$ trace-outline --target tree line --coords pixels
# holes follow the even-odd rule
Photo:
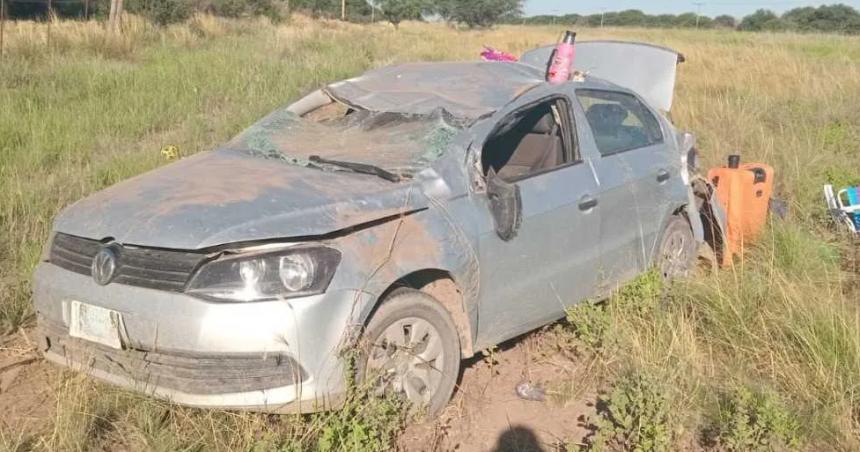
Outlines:
[[[197,11],[227,17],[266,16],[277,22],[296,10],[316,17],[339,18],[353,22],[388,21],[396,27],[404,20],[441,20],[470,27],[487,27],[500,23],[541,25],[676,28],[722,28],[749,31],[788,31],[860,34],[860,12],[851,6],[840,4],[794,8],[780,15],[770,10],[761,9],[739,20],[729,15],[721,15],[713,18],[693,13],[651,15],[635,9],[584,15],[579,14],[523,16],[523,0],[124,0],[125,10],[143,16],[160,25],[184,21]],[[62,17],[108,17],[111,0],[5,0],[7,4],[7,16],[13,18],[39,18],[52,14]]]
[[[760,9],[738,21],[735,17],[728,15],[720,15],[712,18],[691,12],[676,15],[670,14],[650,15],[638,10],[630,10],[584,15],[577,14],[557,15],[544,15],[518,18],[508,21],[514,23],[541,25],[561,24],[575,26],[649,27],[654,28],[727,28],[745,31],[786,31],[860,34],[860,13],[853,7],[841,3],[816,7],[801,7],[792,9],[780,15],[770,10]]]
[[[486,27],[521,16],[523,0],[123,0],[124,11],[141,15],[160,25],[185,21],[197,11],[225,17],[266,16],[277,22],[294,12],[301,12],[315,17],[336,18],[354,22],[388,21],[396,26],[404,20],[418,20],[439,19],[472,27]],[[68,18],[107,18],[111,9],[111,0],[4,0],[8,3],[6,16],[13,19],[42,19],[52,16]]]

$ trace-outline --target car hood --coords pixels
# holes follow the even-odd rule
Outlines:
[[[416,182],[392,183],[371,175],[326,171],[289,164],[282,161],[256,157],[245,152],[226,149],[202,153],[120,183],[90,196],[66,208],[55,220],[55,231],[95,239],[112,239],[125,244],[174,249],[198,249],[235,242],[322,235],[403,212],[427,207],[427,200],[420,190],[414,190]]]

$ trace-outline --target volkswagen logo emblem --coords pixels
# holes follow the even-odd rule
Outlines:
[[[106,285],[111,282],[115,274],[118,265],[118,255],[116,247],[112,246],[106,246],[99,250],[92,260],[91,269],[92,276],[95,282],[100,285]]]

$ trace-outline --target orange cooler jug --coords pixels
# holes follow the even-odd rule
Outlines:
[[[749,163],[740,165],[740,155],[730,155],[728,161],[728,166],[709,170],[708,178],[714,186],[719,201],[726,213],[726,240],[722,254],[722,265],[730,264],[733,255],[742,253],[745,242],[754,240],[761,232],[767,219],[768,209],[773,187],[773,168],[763,163]]]

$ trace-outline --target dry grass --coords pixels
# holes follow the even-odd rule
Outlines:
[[[689,60],[681,68],[673,118],[680,127],[697,132],[706,163],[718,163],[727,153],[739,151],[749,160],[764,160],[776,167],[779,195],[789,201],[793,212],[786,222],[777,224],[741,267],[675,287],[670,302],[644,314],[610,310],[617,347],[607,354],[610,374],[630,371],[659,375],[681,390],[672,407],[684,412],[678,421],[688,436],[709,423],[722,397],[740,386],[772,389],[807,426],[801,431],[804,445],[859,448],[856,420],[860,407],[860,322],[856,308],[857,274],[846,274],[840,254],[853,245],[833,235],[823,218],[819,187],[827,181],[843,184],[860,182],[857,164],[860,159],[860,42],[857,38],[808,35],[620,29],[582,29],[581,37],[643,40],[679,49]],[[7,29],[6,55],[0,64],[0,231],[0,333],[30,322],[29,279],[55,214],[63,207],[93,191],[163,164],[158,152],[164,144],[177,144],[185,155],[213,147],[275,107],[327,81],[344,78],[368,68],[406,61],[475,58],[483,43],[516,53],[555,40],[558,29],[508,26],[482,31],[455,31],[441,25],[406,23],[397,31],[385,25],[362,26],[297,18],[277,27],[264,20],[230,21],[200,15],[184,25],[158,29],[129,16],[122,36],[111,35],[95,22],[12,23]],[[189,410],[100,387],[97,393],[86,379],[57,375],[54,417],[25,431],[0,431],[0,445],[13,449],[84,450],[113,447],[137,449],[253,449],[322,447],[323,430],[354,434],[385,408],[371,416],[286,418]]]

